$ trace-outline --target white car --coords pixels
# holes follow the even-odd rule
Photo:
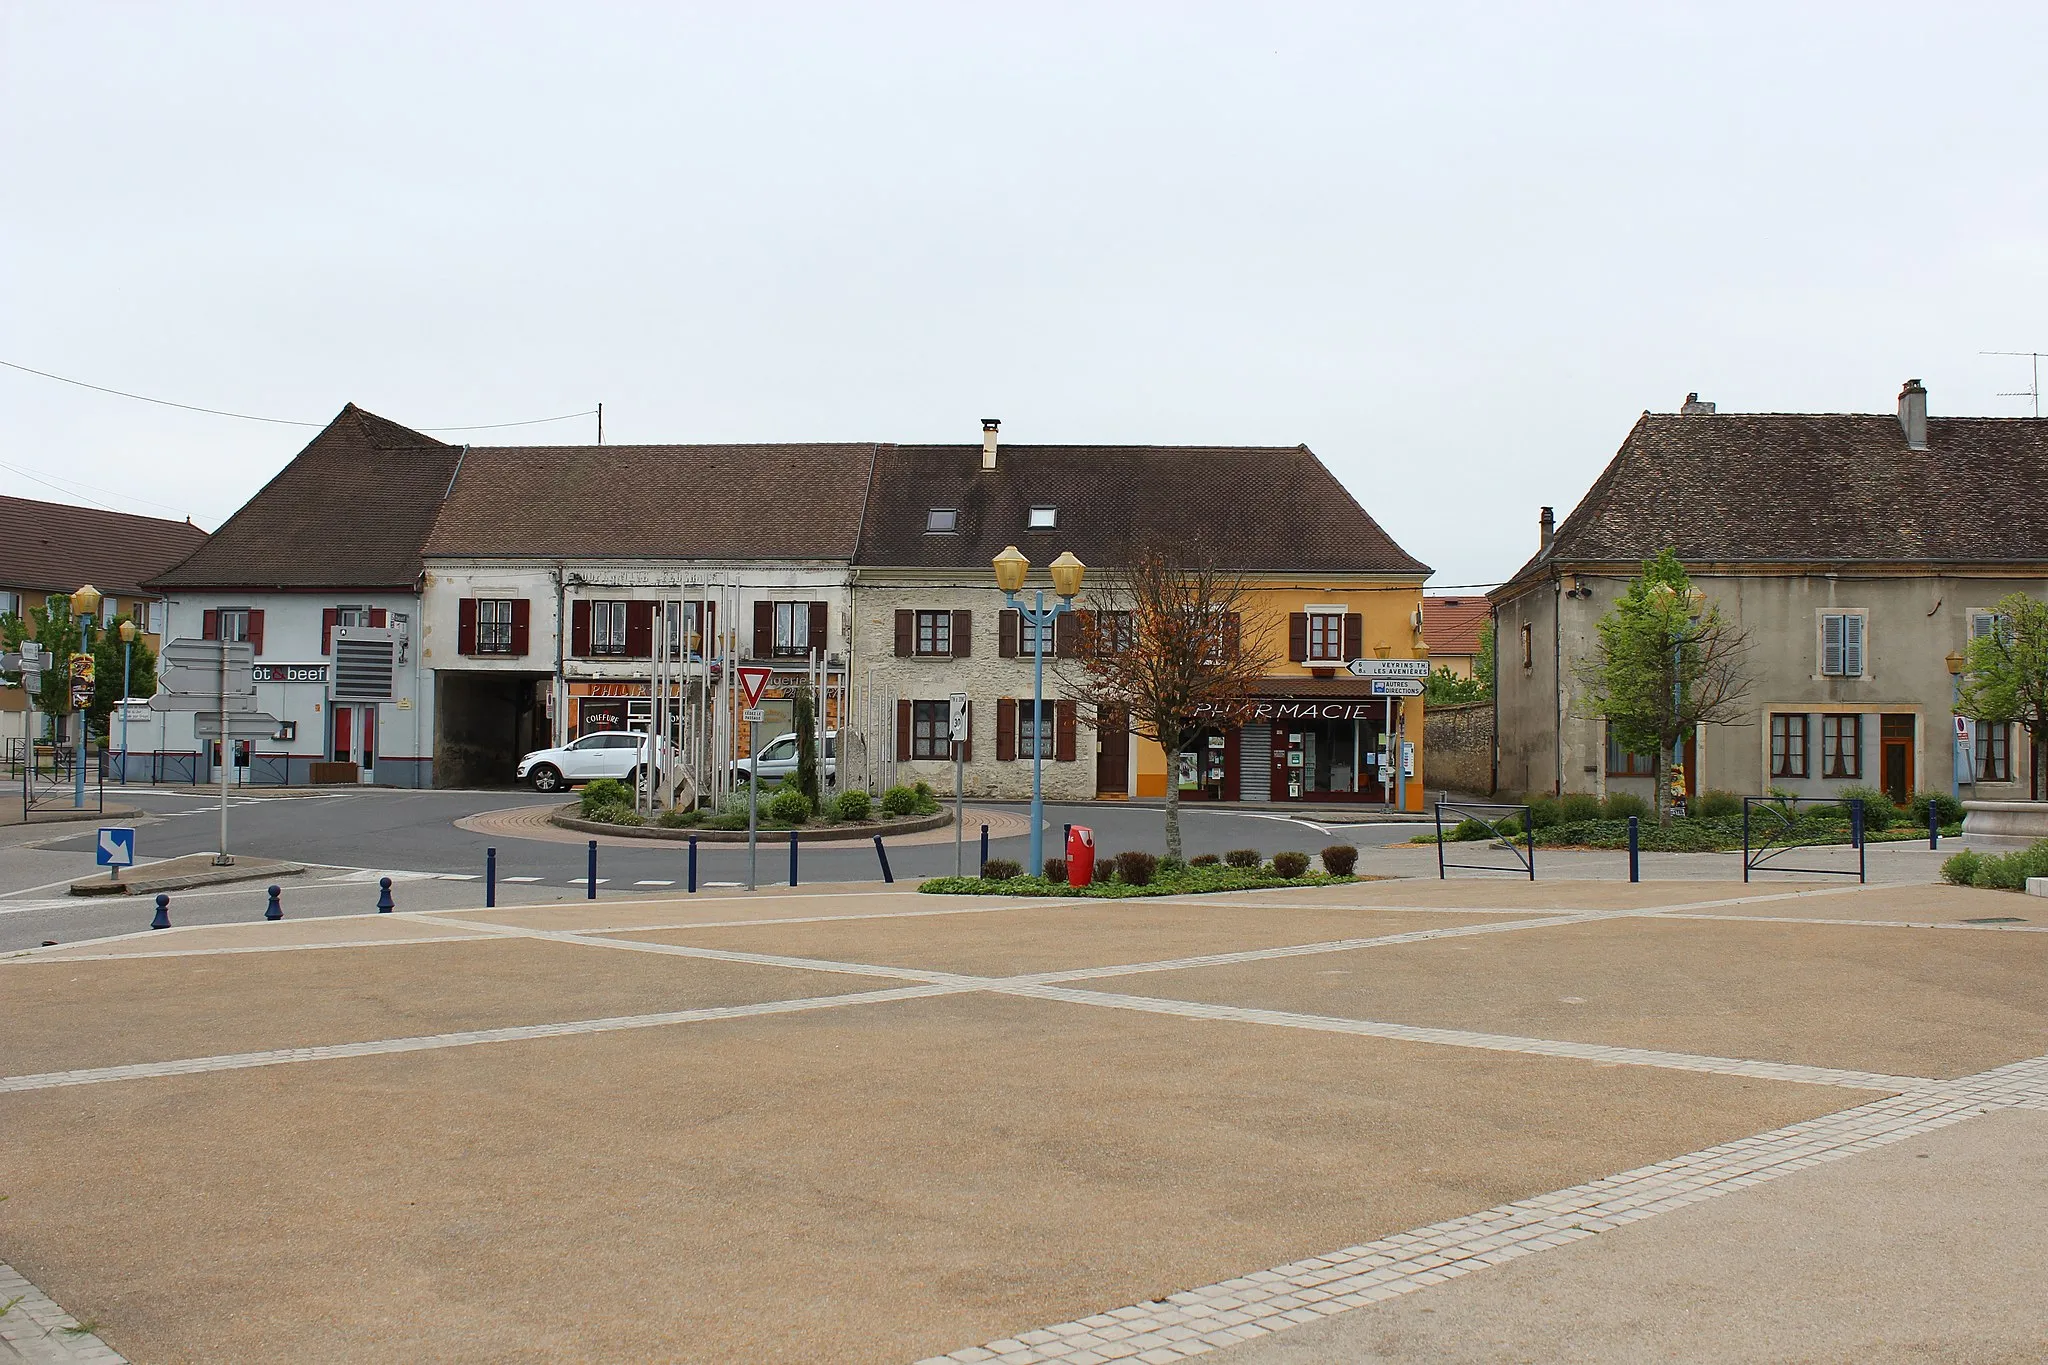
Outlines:
[[[771,783],[794,775],[797,767],[797,735],[787,732],[765,745],[759,756],[759,775],[762,783]],[[829,781],[836,774],[836,731],[830,731],[824,736],[822,778]],[[732,770],[737,782],[744,784],[755,766],[752,758],[742,758],[735,761]]]
[[[649,754],[649,736],[643,732],[600,732],[582,736],[566,745],[533,752],[520,758],[515,779],[530,782],[538,792],[555,792],[571,786],[606,778],[632,783]],[[664,744],[663,764],[668,767],[673,761]]]

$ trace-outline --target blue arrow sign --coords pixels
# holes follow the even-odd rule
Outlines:
[[[99,829],[96,850],[97,864],[101,866],[121,867],[134,865],[135,833],[134,828],[114,827],[103,827]]]

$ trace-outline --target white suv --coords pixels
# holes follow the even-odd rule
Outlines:
[[[537,791],[550,792],[604,778],[631,782],[648,757],[649,736],[642,732],[600,732],[583,736],[563,746],[529,753],[520,759],[516,772],[517,781],[530,781]],[[662,758],[665,766],[673,763],[665,745]]]
[[[769,783],[793,776],[797,768],[797,736],[793,733],[786,733],[776,738],[763,747],[759,757],[759,774],[762,782]],[[836,731],[830,731],[824,736],[823,749],[822,777],[829,782],[836,773]],[[744,783],[754,766],[754,759],[740,758],[731,767],[737,781]]]

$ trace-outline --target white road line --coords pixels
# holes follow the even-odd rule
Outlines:
[[[633,883],[636,887],[668,887],[676,884],[674,880],[639,880]]]
[[[524,884],[541,882],[543,878],[536,876],[509,876],[500,879],[508,883],[519,883]]]

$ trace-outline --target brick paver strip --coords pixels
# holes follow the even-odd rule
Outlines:
[[[0,1335],[0,1359],[17,1360],[33,1365],[81,1365],[85,1363],[125,1362],[125,1357],[119,1355],[4,1262],[0,1267]]]

